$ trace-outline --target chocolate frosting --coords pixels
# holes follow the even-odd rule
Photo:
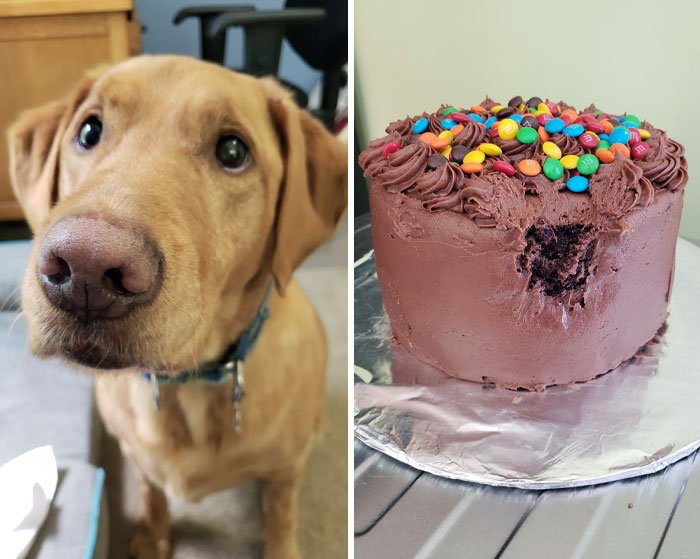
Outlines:
[[[533,159],[542,165],[547,157],[543,152],[540,137],[533,144],[523,144],[516,139],[504,140],[499,137],[491,138],[484,124],[469,120],[454,138],[452,145],[459,145],[471,150],[486,142],[493,143],[501,147],[502,155],[486,158],[482,174],[467,175],[457,165],[449,163],[434,170],[427,166],[428,158],[439,152],[420,140],[412,131],[413,124],[420,118],[428,119],[428,131],[438,134],[442,131],[443,110],[451,106],[443,104],[435,113],[409,117],[389,124],[386,137],[372,141],[359,157],[359,163],[366,176],[391,192],[404,194],[422,201],[424,208],[429,211],[448,210],[464,214],[481,227],[514,228],[526,227],[542,217],[535,212],[552,207],[564,215],[571,204],[565,185],[571,173],[566,170],[563,177],[553,181],[540,174],[534,177],[525,176],[518,171],[512,178],[493,169],[493,160],[506,161],[516,168],[522,159]],[[648,153],[641,159],[627,159],[618,154],[612,163],[600,165],[598,170],[590,176],[588,191],[580,194],[589,208],[589,218],[606,229],[621,229],[619,225],[610,222],[619,220],[631,211],[648,206],[654,200],[654,190],[681,191],[688,182],[687,165],[682,145],[666,136],[665,132],[644,121],[640,127],[650,132]],[[596,151],[583,146],[577,138],[559,133],[550,135],[550,141],[559,146],[564,155],[582,155]],[[397,141],[402,147],[384,159],[383,148],[390,141]],[[525,193],[545,197],[539,206],[525,204]],[[480,105],[486,109],[496,105],[488,96]],[[580,114],[594,114],[598,109],[592,104]],[[560,101],[560,110],[576,109]],[[608,115],[598,114],[599,121]]]
[[[643,175],[642,169],[618,152],[611,164],[605,165],[596,173],[591,176],[589,183],[589,188],[593,205],[601,214],[613,218],[619,218],[636,206],[647,207],[654,199],[654,189],[649,179]]]
[[[454,138],[453,145],[460,145],[470,149],[474,149],[482,143],[487,142],[487,132],[485,126],[480,124],[470,119],[468,123],[464,123],[464,129]]]

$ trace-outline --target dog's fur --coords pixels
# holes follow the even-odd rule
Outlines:
[[[144,527],[131,543],[138,558],[165,557],[170,553],[167,502],[163,491],[193,500],[251,478],[263,479],[265,557],[287,559],[300,556],[296,540],[297,493],[304,463],[321,424],[327,345],[320,321],[291,275],[296,267],[332,233],[347,204],[347,151],[318,122],[296,107],[288,94],[271,79],[260,80],[186,57],[143,56],[87,76],[68,98],[24,113],[9,131],[12,184],[36,236],[23,283],[23,302],[32,353],[47,358],[88,337],[103,354],[117,357],[135,368],[96,374],[96,395],[101,417],[143,475]],[[159,247],[165,261],[162,286],[156,299],[119,319],[82,322],[51,305],[37,281],[37,258],[46,232],[61,218],[77,215],[144,228]],[[155,411],[151,387],[137,371],[174,375],[220,357],[254,316],[273,277],[276,285],[270,301],[271,315],[245,365],[245,391],[240,435],[232,429],[233,408],[227,396],[232,384],[214,385],[202,383],[162,386],[159,411]],[[218,137],[233,131],[248,143],[254,163],[242,173],[229,173],[213,157]],[[87,153],[74,144],[79,125],[91,114],[100,115],[105,125],[101,142]]]

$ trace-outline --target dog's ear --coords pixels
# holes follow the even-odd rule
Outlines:
[[[270,98],[269,102],[271,114],[281,138],[285,170],[278,203],[272,270],[279,290],[282,294],[294,271],[309,254],[331,236],[347,205],[347,148],[330,134],[323,126],[306,111],[299,109],[287,92],[272,79],[264,79],[264,84]]]
[[[87,96],[98,75],[102,73],[103,68],[88,73],[80,83],[66,98],[23,112],[18,119],[8,130],[10,177],[14,192],[32,229],[36,230],[58,200],[58,169],[60,140],[78,107]]]

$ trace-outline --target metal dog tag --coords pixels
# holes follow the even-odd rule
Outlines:
[[[226,369],[232,369],[233,386],[229,394],[230,400],[234,408],[233,423],[233,428],[236,433],[240,433],[241,427],[241,413],[240,404],[246,394],[244,388],[244,379],[243,362],[240,360],[236,360],[235,362],[227,363]],[[228,366],[232,364],[232,368]]]

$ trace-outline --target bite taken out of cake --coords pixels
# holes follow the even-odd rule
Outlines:
[[[436,111],[390,123],[385,137],[372,141],[358,160],[370,182],[370,208],[377,274],[394,340],[422,360],[457,378],[515,389],[542,390],[548,386],[589,380],[615,368],[654,336],[666,321],[673,278],[675,248],[688,173],[683,147],[663,131],[631,114],[611,115],[592,106],[580,111],[565,103],[517,96],[503,106],[489,99],[468,108],[444,105]]]

